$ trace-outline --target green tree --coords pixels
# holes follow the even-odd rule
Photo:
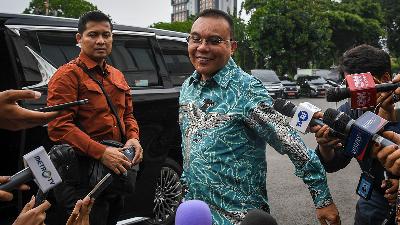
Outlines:
[[[49,11],[49,15],[61,17],[79,18],[83,13],[90,11],[97,10],[96,6],[84,0],[49,0],[49,5],[48,7]],[[44,0],[30,0],[29,7],[25,9],[23,13],[30,14],[34,14],[45,15],[45,7]]]
[[[175,31],[179,32],[190,33],[191,28],[193,23],[193,20],[186,20],[188,21],[180,22],[174,22],[170,23],[164,22],[160,22],[152,24],[150,27],[160,29]]]
[[[336,62],[339,57],[348,49],[360,44],[368,44],[376,47],[380,47],[379,42],[385,34],[385,30],[383,28],[384,19],[380,4],[373,0],[344,0],[339,3],[332,2],[330,8],[326,8],[324,14],[326,18],[328,18],[330,26],[329,27],[332,31],[332,36],[331,40],[333,44],[332,54]]]
[[[249,38],[245,31],[246,31],[246,25],[243,19],[237,17],[233,17],[234,25],[234,38],[236,42],[237,40],[238,46],[238,47],[233,57],[235,61],[243,70],[248,72],[255,67],[254,55],[250,45]]]
[[[400,57],[400,4],[400,0],[381,0],[380,2],[382,7],[385,20],[385,27],[387,34],[387,46],[390,51],[390,53],[396,57]]]
[[[329,55],[331,32],[328,28],[330,22],[327,18],[322,16],[321,8],[317,3],[321,1],[301,0],[266,0],[263,4],[259,5],[255,8],[250,20],[247,30],[255,56],[256,64],[258,68],[268,67],[276,71],[281,75],[286,73],[294,75],[298,67],[306,68],[313,67],[319,67],[320,62],[325,62]],[[245,10],[253,10],[249,8]]]

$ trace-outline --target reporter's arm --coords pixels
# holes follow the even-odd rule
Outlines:
[[[38,99],[42,95],[38,92],[29,90],[8,90],[6,91],[0,92],[0,128],[3,129],[13,130],[14,131],[33,127],[46,124],[55,118],[56,118],[59,112],[38,112],[30,110],[23,108],[18,105],[17,101],[25,99]]]

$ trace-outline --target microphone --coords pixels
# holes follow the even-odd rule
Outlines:
[[[346,87],[333,87],[328,89],[326,94],[326,98],[328,102],[338,102],[351,97],[351,93],[350,88]],[[386,83],[382,84],[378,84],[374,86],[377,92],[385,92],[394,90],[399,87],[400,87],[400,83]]]
[[[253,209],[248,212],[244,219],[241,223],[241,225],[277,225],[277,223],[276,221],[271,215],[264,211],[259,209]]]
[[[284,99],[276,99],[273,104],[273,108],[280,113],[288,117],[293,118],[298,107],[291,102]],[[329,134],[331,137],[335,137],[343,140],[347,138],[346,137],[345,135],[330,128],[329,130]],[[326,124],[320,119],[312,118],[310,122],[309,126],[314,126],[318,125],[323,126]]]
[[[23,156],[24,160],[28,165],[26,168],[10,177],[8,182],[0,185],[0,190],[6,191],[10,192],[22,184],[34,179],[43,193],[45,193],[49,190],[53,188],[57,185],[62,182],[62,180],[56,169],[45,150],[43,146],[42,146]]]
[[[205,202],[198,200],[189,200],[180,204],[177,210],[175,218],[175,225],[212,225],[212,215],[209,207]]]
[[[342,131],[348,138],[345,148],[346,153],[361,160],[364,156],[368,142],[372,139],[375,142],[385,147],[391,145],[396,145],[393,142],[377,134],[387,121],[372,113],[368,111],[356,120],[353,120],[351,117],[344,113],[331,108],[328,108],[325,112],[323,118],[323,122],[329,126],[334,130],[338,131]]]

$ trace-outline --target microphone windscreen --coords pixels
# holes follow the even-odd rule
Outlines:
[[[343,113],[340,112],[334,109],[328,108],[324,113],[323,119],[324,123],[331,127],[332,128],[336,131],[338,131],[344,133],[346,132],[346,128],[349,123],[352,119],[347,114]]]
[[[327,89],[326,96],[327,103],[328,102],[338,102],[347,98],[350,97],[350,94],[348,89],[346,88],[338,87],[335,87]]]
[[[176,213],[175,220],[175,225],[212,225],[212,215],[209,207],[205,202],[198,200],[188,200],[179,205],[179,206]]]
[[[273,104],[273,108],[280,113],[288,117],[293,117],[294,115],[294,110],[293,110],[296,106],[291,102],[284,99],[279,99],[281,98],[277,99],[276,99]]]
[[[269,214],[266,212],[259,209],[252,209],[254,210],[250,210],[242,222],[241,225],[277,225],[277,223],[275,219]]]

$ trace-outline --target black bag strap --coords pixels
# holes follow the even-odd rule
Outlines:
[[[101,82],[96,79],[93,74],[93,71],[91,71],[85,66],[78,63],[76,64],[94,81],[98,84],[105,96],[108,104],[113,114],[116,118],[118,126],[120,131],[121,137],[121,142],[124,143],[127,141],[126,137],[123,131],[122,125],[116,109],[105,89]]]

